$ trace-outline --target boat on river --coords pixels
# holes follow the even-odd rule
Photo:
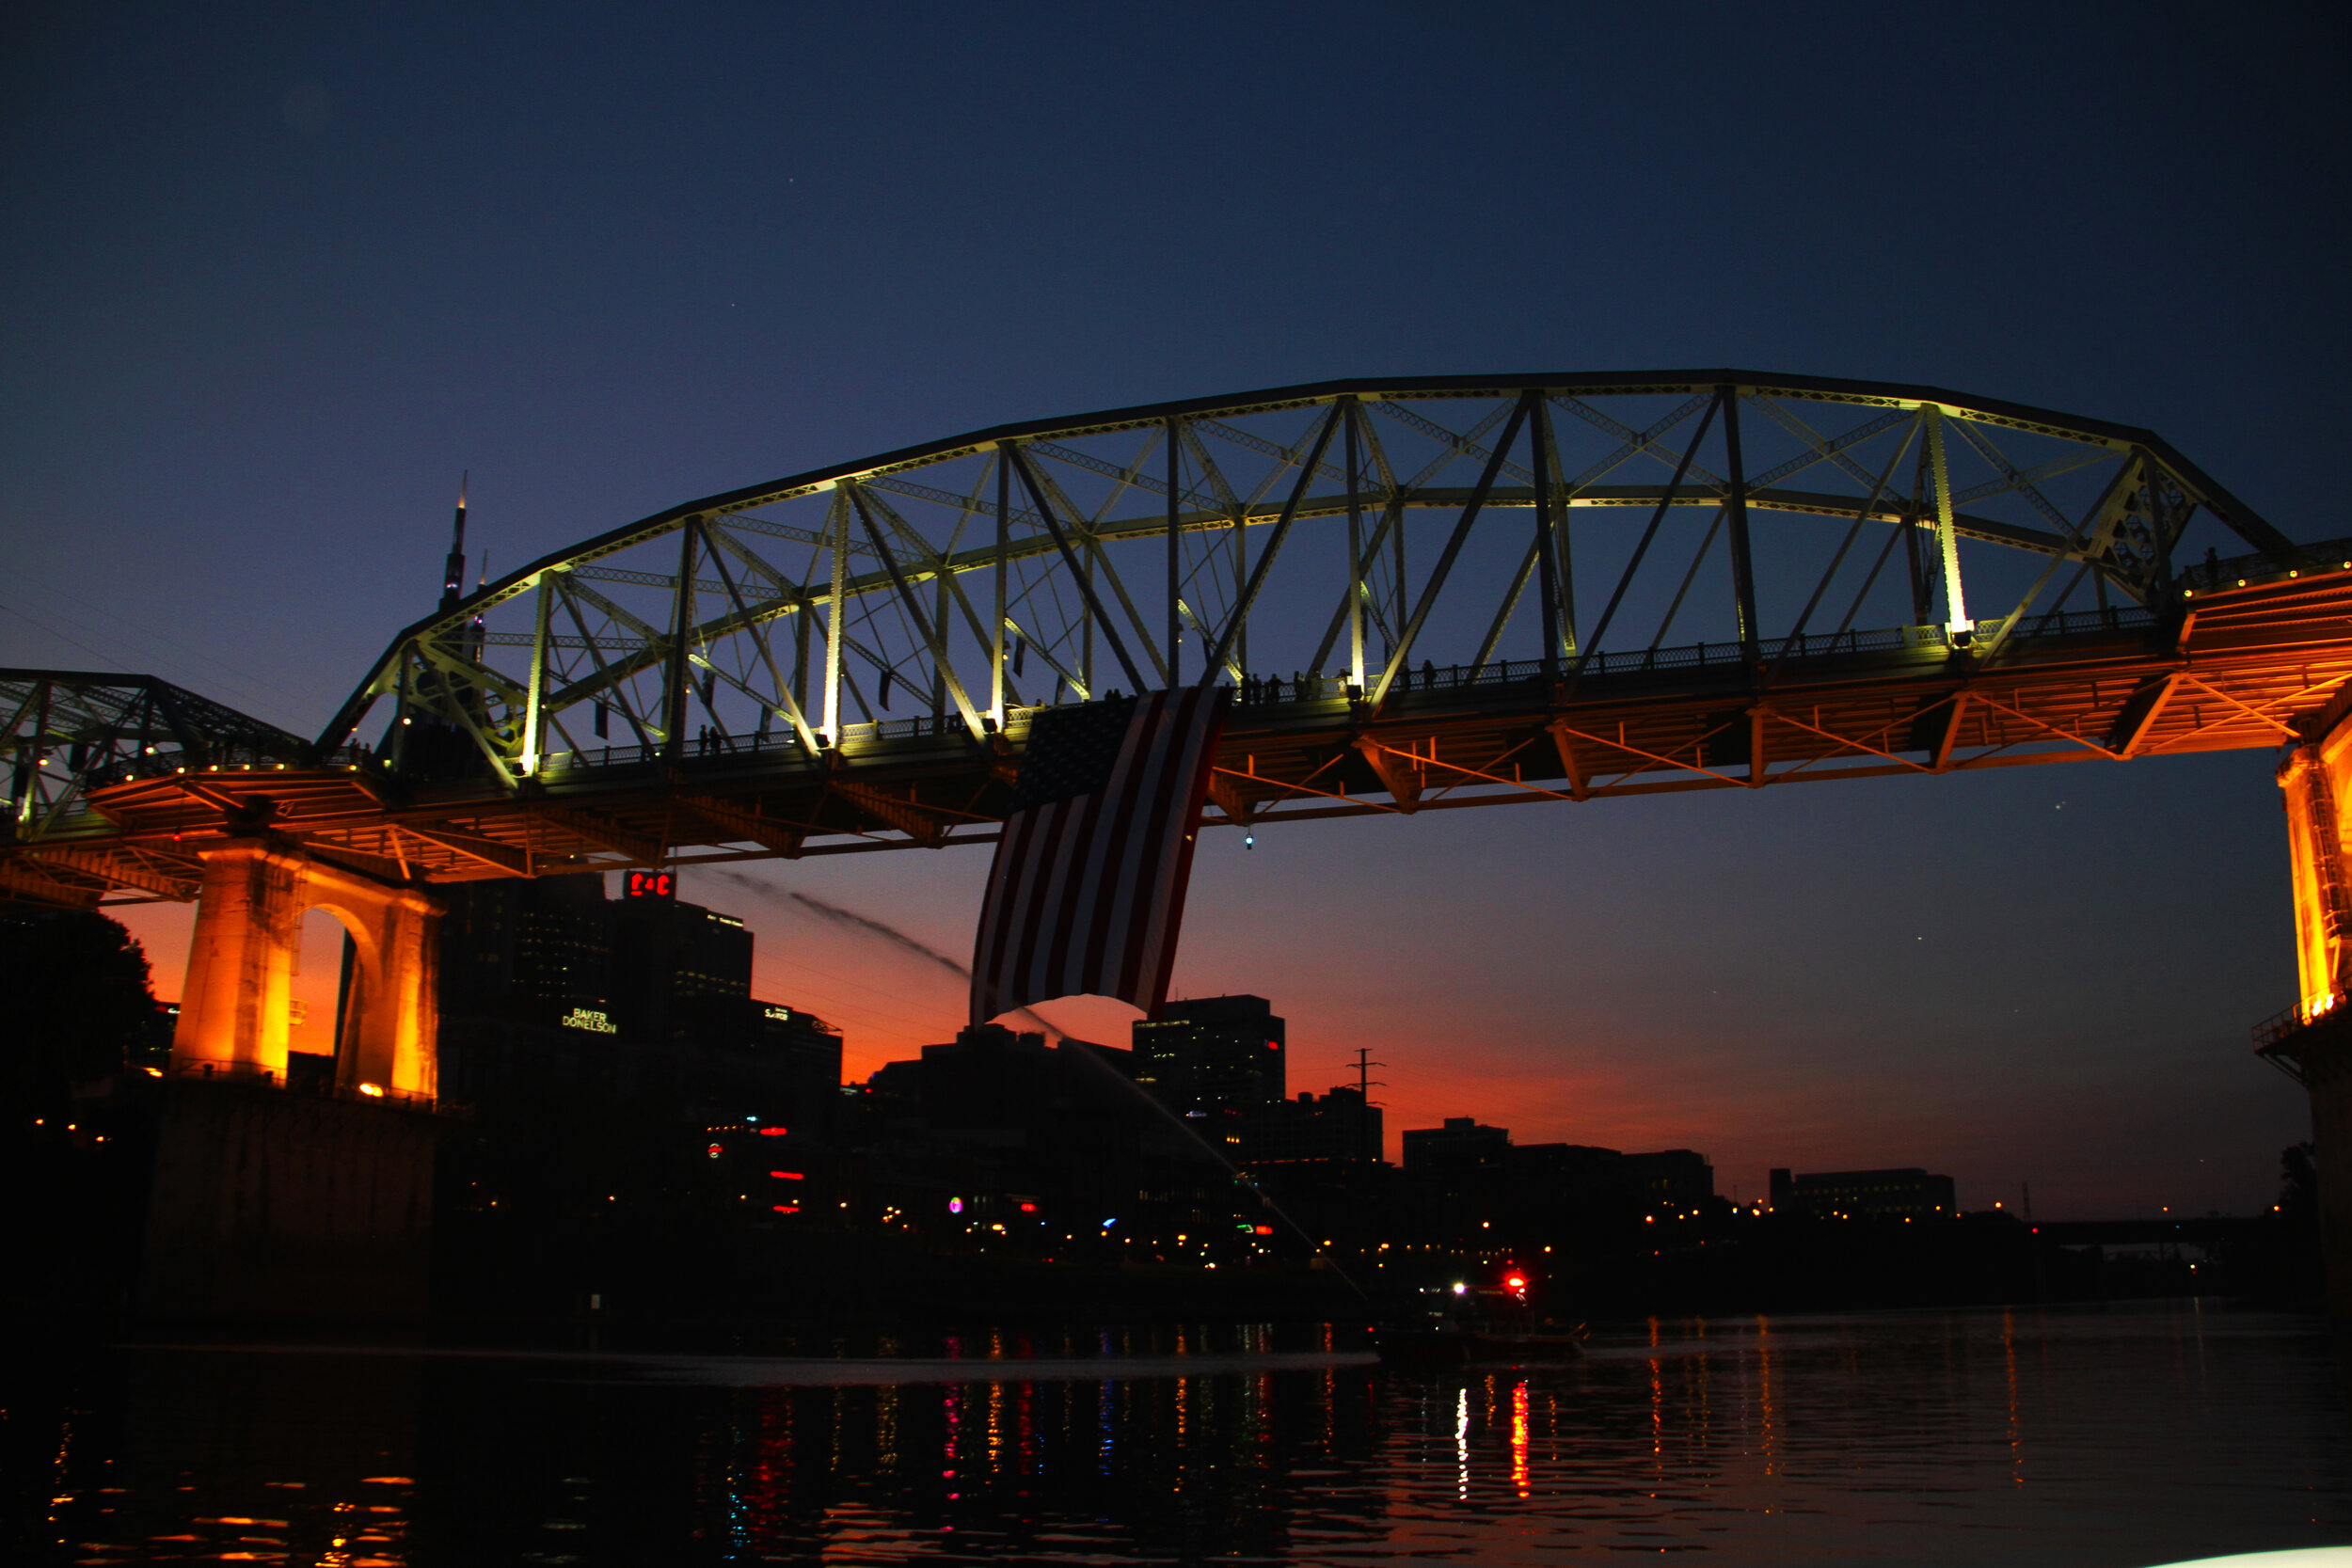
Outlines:
[[[1514,1271],[1497,1287],[1473,1287],[1465,1281],[1424,1291],[1422,1311],[1375,1331],[1374,1348],[1384,1363],[1420,1368],[1554,1365],[1581,1358],[1585,1324],[1564,1324],[1537,1317],[1530,1301],[1526,1275]]]

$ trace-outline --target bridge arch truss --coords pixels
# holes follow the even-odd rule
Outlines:
[[[1927,388],[1712,372],[1332,383],[1000,427],[685,503],[530,562],[401,631],[323,733],[306,742],[143,679],[29,671],[1,681],[16,788],[0,851],[0,883],[53,900],[194,896],[207,846],[261,835],[392,885],[992,841],[1039,707],[1187,681],[1235,687],[1206,821],[1243,824],[2129,757],[2309,741],[2352,712],[2352,541],[2295,543],[2152,432]]]
[[[1637,668],[1725,661],[1757,669],[1827,647],[1899,647],[1993,667],[2090,615],[2116,626],[2158,616],[2201,562],[2182,553],[2200,522],[2236,557],[2290,569],[2305,553],[2152,432],[1931,388],[1730,371],[1339,382],[1001,427],[686,503],[532,562],[401,633],[319,740],[343,745],[389,701],[383,749],[399,768],[484,768],[511,787],[620,752],[669,757],[754,742],[813,755],[923,733],[1003,734],[1038,705],[1207,678],[1277,695],[1349,699],[1376,712],[1438,671],[1519,671],[1571,683]],[[463,760],[423,758],[404,734],[420,726],[455,738]]]

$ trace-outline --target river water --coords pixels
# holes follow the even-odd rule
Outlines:
[[[2186,1303],[1665,1323],[1596,1333],[1585,1361],[1555,1370],[1407,1376],[1374,1364],[1340,1331],[1172,1328],[804,1342],[797,1358],[527,1354],[124,1346],[59,1367],[33,1357],[11,1376],[5,1426],[11,1560],[86,1562],[230,1561],[339,1565],[1221,1561],[1365,1565],[1412,1558],[1526,1565],[1674,1553],[1724,1564],[1820,1563],[2143,1565],[2225,1552],[2352,1543],[2352,1430],[2334,1349],[2314,1321]]]

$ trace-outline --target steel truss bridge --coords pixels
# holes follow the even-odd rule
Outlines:
[[[402,630],[318,736],[301,739],[151,679],[57,671],[0,671],[11,797],[0,892],[63,903],[197,896],[205,845],[261,834],[389,882],[453,880],[992,842],[1039,706],[1190,681],[1236,687],[1209,820],[1250,824],[2275,746],[2325,734],[2352,707],[2352,542],[2296,544],[2150,431],[1933,388],[1725,371],[1327,383],[994,428],[682,504],[536,561]]]

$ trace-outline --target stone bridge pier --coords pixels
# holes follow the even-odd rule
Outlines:
[[[2352,863],[2346,860],[2344,830],[2346,806],[2352,802],[2352,715],[2347,715],[2290,751],[2277,772],[2287,808],[2299,992],[2295,1009],[2264,1028],[2263,1051],[2299,1077],[2310,1094],[2319,1181],[2319,1206],[2328,1307],[2333,1314],[2352,1317]]]
[[[140,1286],[141,1311],[167,1320],[399,1321],[426,1312],[435,1142],[437,903],[414,887],[383,882],[269,838],[243,838],[204,847],[201,890],[175,1038]],[[292,985],[305,913],[326,908],[350,935],[350,962],[332,1085],[289,1083]]]
[[[417,889],[382,882],[265,839],[241,839],[202,849],[203,879],[173,1052],[178,1074],[286,1077],[293,980],[303,918],[312,907],[332,912],[352,939],[355,959],[336,1051],[338,1086],[357,1091],[365,1085],[401,1098],[430,1100],[436,1092],[436,930],[441,907]]]

